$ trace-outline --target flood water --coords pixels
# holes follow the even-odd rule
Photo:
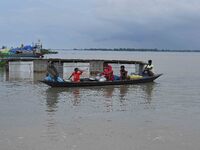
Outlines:
[[[44,76],[40,74],[30,74],[26,72],[23,73],[23,69],[19,72],[8,74],[4,69],[0,69],[0,149],[5,150],[46,150],[114,150],[167,150],[171,149],[176,150],[199,150],[200,146],[200,79],[199,81],[200,73],[199,67],[200,61],[200,53],[192,53],[142,52],[103,52],[99,51],[95,52],[87,51],[61,51],[56,55],[49,55],[45,57],[65,58],[106,59],[145,60],[152,59],[156,72],[165,74],[152,83],[121,86],[114,86],[79,88],[51,88],[37,81]]]

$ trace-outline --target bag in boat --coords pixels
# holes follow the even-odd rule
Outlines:
[[[140,79],[144,76],[136,75],[131,75],[129,76],[131,80],[135,80]]]
[[[55,80],[49,73],[48,76],[46,76],[44,80],[53,82],[64,82],[64,81],[61,77],[57,77],[56,81]]]

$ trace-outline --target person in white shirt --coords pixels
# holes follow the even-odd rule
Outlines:
[[[146,65],[144,69],[143,74],[150,76],[153,76],[154,74],[153,70],[154,66],[152,64],[152,60],[148,60],[148,64]]]

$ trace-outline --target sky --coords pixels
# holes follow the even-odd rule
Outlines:
[[[3,45],[10,47],[18,46],[22,44],[30,44],[40,39],[46,48],[62,48],[66,49],[71,48],[147,48],[170,49],[200,49],[200,0],[117,0],[0,0],[0,7],[0,46]]]

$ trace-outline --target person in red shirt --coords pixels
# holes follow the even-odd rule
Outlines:
[[[74,78],[72,79],[74,83],[75,82],[80,82],[80,77],[83,72],[84,71],[77,69],[79,68],[75,68],[74,71],[69,78],[70,80],[72,76]]]
[[[113,69],[112,71],[112,66],[106,63],[104,65],[104,70],[102,74],[102,76],[103,74],[108,81],[113,81],[114,80]]]

